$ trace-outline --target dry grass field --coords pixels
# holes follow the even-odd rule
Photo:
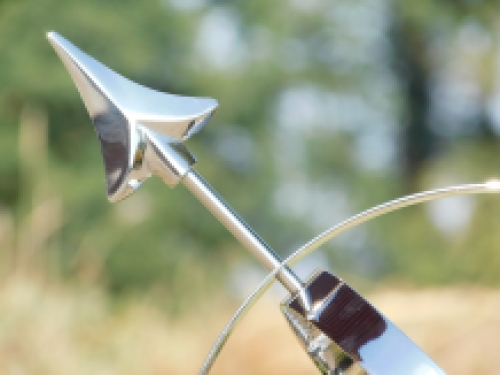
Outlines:
[[[50,286],[20,278],[4,282],[0,290],[0,374],[15,375],[57,375],[61,374],[124,375],[196,374],[213,340],[232,312],[230,306],[216,312],[208,306],[201,308],[199,316],[173,321],[146,302],[125,302],[119,307],[111,306],[100,291],[91,289],[69,290],[59,286]],[[430,290],[381,290],[370,295],[370,300],[427,351],[450,374],[500,374],[500,292],[495,290],[454,288]],[[273,301],[263,300],[256,306],[230,340],[213,370],[213,374],[313,374],[317,373],[295,341]]]

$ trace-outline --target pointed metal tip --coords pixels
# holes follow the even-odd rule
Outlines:
[[[65,40],[64,39],[61,35],[54,31],[50,31],[46,33],[46,37],[51,45],[57,50],[60,45],[61,45],[61,40]]]
[[[52,46],[56,52],[64,62],[65,58],[70,55],[74,54],[77,49],[74,45],[58,33],[54,31],[49,31],[46,35],[47,39]]]
[[[46,36],[49,41],[50,41],[54,40],[57,36],[58,34],[54,31],[50,31],[46,33]]]

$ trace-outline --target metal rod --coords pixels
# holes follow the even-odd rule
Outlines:
[[[182,180],[185,184],[239,241],[271,272],[283,262],[220,197],[213,190],[195,171],[189,171],[195,159],[181,143],[201,128],[209,119],[217,107],[216,100],[205,98],[191,98],[159,93],[136,84],[119,75],[84,53],[61,36],[52,32],[47,35],[77,85],[98,133],[104,158],[109,201],[115,202],[132,194],[146,178],[153,174],[157,175],[171,188]],[[277,279],[293,294],[297,293],[306,311],[310,310],[309,299],[300,279],[287,267],[277,274]],[[156,125],[151,127],[151,118]],[[135,98],[132,106],[130,98]]]
[[[483,194],[500,193],[500,180],[492,180],[484,183],[458,185],[417,193],[392,200],[373,207],[355,215],[349,218],[325,231],[301,247],[296,251],[287,257],[281,265],[283,267],[294,264],[328,241],[340,234],[356,226],[375,218],[402,208],[434,200],[455,196],[477,194]],[[274,279],[280,268],[278,267],[263,279],[260,284],[242,304],[221,332],[206,358],[199,375],[208,375],[223,347],[236,327],[241,321],[247,313],[270,287]]]
[[[243,220],[193,168],[181,179],[184,184],[193,194],[239,241],[242,245],[250,251],[254,256],[268,271],[272,271],[281,266],[283,261]],[[289,267],[286,266],[281,268],[276,274],[277,279],[291,294],[302,293],[304,292],[303,284],[298,277]]]

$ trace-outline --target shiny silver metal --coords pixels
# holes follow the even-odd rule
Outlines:
[[[48,38],[73,78],[93,121],[101,143],[105,167],[109,201],[115,202],[133,193],[148,176],[156,174],[172,187],[182,182],[271,273],[260,287],[242,307],[228,326],[227,335],[220,337],[202,371],[208,371],[229,334],[246,309],[263,293],[275,276],[292,294],[283,310],[287,319],[322,371],[328,374],[377,374],[443,375],[443,371],[398,329],[359,295],[341,281],[321,288],[323,295],[312,297],[317,279],[313,278],[306,286],[287,266],[341,231],[381,214],[410,204],[453,193],[482,192],[484,186],[468,187],[456,192],[444,191],[396,201],[371,209],[344,222],[306,245],[283,262],[276,254],[217,194],[192,168],[195,160],[182,142],[203,127],[218,106],[214,99],[184,97],[160,93],[134,83],[114,72],[81,51],[56,33],[49,33]],[[338,324],[346,314],[356,318],[350,322]],[[498,190],[498,182],[493,188]],[[351,298],[346,302],[345,295]]]
[[[49,32],[47,37],[68,70],[78,89],[92,119],[100,141],[105,167],[109,201],[115,202],[132,194],[152,173],[158,176],[172,188],[182,180],[195,195],[270,272],[283,262],[278,256],[220,197],[197,173],[190,170],[195,160],[182,142],[203,127],[210,118],[217,107],[217,103],[214,99],[200,98],[191,98],[161,93],[141,86],[121,76],[83,52],[57,33]],[[299,296],[302,304],[308,311],[310,307],[310,300],[299,278],[287,267],[283,267],[276,277],[291,294]]]
[[[417,346],[398,328],[358,293],[337,276],[325,271],[317,271],[305,285],[311,296],[313,307],[311,311],[305,312],[296,299],[292,296],[283,302],[282,309],[288,321],[290,316],[307,317],[307,319],[296,319],[292,322],[296,328],[302,327],[307,330],[297,331],[299,340],[306,344],[307,351],[321,371],[326,374],[369,374],[398,375],[402,374],[415,375],[446,375],[443,371]]]
[[[285,302],[282,306],[282,311],[286,319],[306,353],[307,353],[320,372],[325,375],[337,374],[350,375],[366,375],[367,373],[360,365],[325,334],[293,309]]]
[[[150,174],[156,174],[173,188],[189,170],[195,159],[181,143],[200,130],[211,117],[218,105],[215,99],[184,97],[155,91],[135,83],[118,74],[83,52],[57,33],[49,32],[47,37],[69,72],[77,87],[93,122],[101,144],[106,176],[108,198],[112,203],[131,195]]]
[[[263,241],[215,191],[193,168],[184,177],[182,181],[187,188],[238,240],[244,247],[248,249],[261,264],[271,272],[277,267],[281,268],[275,276],[288,291],[293,295],[299,295],[302,303],[306,310],[310,310],[310,298],[303,286],[301,280],[293,273],[289,267],[281,267],[282,261],[278,255]]]
[[[407,207],[439,199],[456,196],[467,195],[500,193],[500,181],[496,180],[492,180],[484,183],[458,185],[432,190],[422,192],[398,198],[381,204],[366,210],[351,217],[325,231],[301,247],[285,259],[282,265],[266,276],[252,293],[247,298],[238,309],[221,332],[208,354],[199,374],[204,375],[209,374],[221,351],[238,325],[242,322],[244,317],[273,284],[276,275],[282,266],[294,264],[333,238],[348,230],[380,216]]]

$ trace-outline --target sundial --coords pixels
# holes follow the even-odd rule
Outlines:
[[[156,175],[172,188],[181,182],[289,292],[291,296],[281,305],[284,315],[308,354],[323,374],[365,375],[445,375],[443,371],[397,327],[345,282],[327,271],[319,271],[303,282],[293,271],[243,220],[194,169],[195,158],[186,147],[183,142],[202,129],[214,113],[218,105],[216,99],[189,97],[158,92],[131,81],[115,72],[82,51],[57,33],[49,32],[47,37],[71,75],[90,115],[100,142],[104,165],[108,199],[112,202],[116,202],[134,193],[149,176]]]

